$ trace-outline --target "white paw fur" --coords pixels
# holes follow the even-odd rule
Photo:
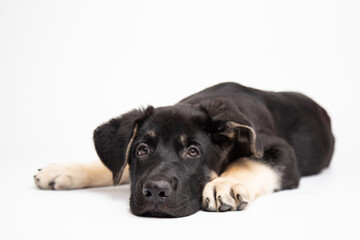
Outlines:
[[[87,173],[84,169],[84,165],[77,163],[53,163],[42,169],[39,169],[39,171],[34,177],[35,184],[41,189],[45,189],[62,190],[82,188],[87,186],[90,182],[90,178]]]
[[[90,187],[110,186],[113,185],[112,176],[111,171],[106,168],[100,161],[93,162],[84,164],[78,163],[57,163],[51,164],[43,169],[39,169],[38,173],[34,176],[35,184],[41,189],[65,190],[72,189],[76,189]],[[129,179],[128,166],[126,166],[120,184],[127,183]]]

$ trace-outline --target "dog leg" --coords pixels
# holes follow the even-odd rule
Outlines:
[[[113,185],[112,175],[111,171],[106,168],[99,160],[95,162],[87,163],[57,163],[51,164],[43,169],[39,169],[38,173],[34,176],[35,184],[41,189],[64,190],[94,187],[109,186]],[[121,179],[120,184],[129,182],[129,171],[127,165]]]
[[[271,193],[276,190],[280,189],[280,177],[276,170],[265,164],[248,158],[240,158],[228,166],[224,173],[219,177],[206,184],[203,192],[202,201],[202,209],[209,211],[218,211],[241,210],[245,208],[247,204],[252,202],[259,196]]]

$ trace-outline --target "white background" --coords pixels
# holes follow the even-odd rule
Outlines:
[[[149,1],[36,1],[0,0],[0,239],[124,239],[129,238],[160,239],[183,239],[192,236],[202,239],[250,239],[254,238],[287,239],[359,239],[359,202],[360,164],[359,143],[360,101],[358,84],[360,80],[360,2],[344,0],[260,1]],[[277,193],[259,199],[244,212],[213,213],[200,212],[189,217],[178,219],[159,219],[135,217],[128,211],[129,186],[125,186],[60,192],[38,190],[34,187],[33,177],[37,169],[53,162],[87,162],[97,159],[92,142],[92,131],[96,126],[112,117],[137,107],[171,105],[188,95],[222,81],[233,81],[264,90],[287,90],[304,92],[318,102],[331,114],[336,141],[336,150],[331,167],[320,175],[303,179],[299,189]]]

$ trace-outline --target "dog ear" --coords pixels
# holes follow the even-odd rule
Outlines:
[[[112,171],[113,175],[113,181],[114,185],[119,184],[124,169],[129,160],[130,149],[134,139],[135,139],[138,129],[143,122],[152,114],[154,108],[150,106],[145,110],[133,110],[119,117],[111,119],[111,120],[101,125],[94,130],[93,138],[96,151],[101,160],[108,169]]]
[[[210,120],[212,126],[210,131],[212,138],[215,143],[222,143],[228,141],[236,141],[241,144],[247,144],[248,148],[251,152],[252,155],[256,158],[262,158],[263,154],[263,146],[261,140],[256,132],[255,128],[251,122],[247,118],[239,109],[233,101],[229,99],[221,98],[215,98],[217,99],[208,100],[200,103],[200,107],[202,111],[204,111]]]

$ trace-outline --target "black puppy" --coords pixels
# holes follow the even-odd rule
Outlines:
[[[332,134],[330,120],[325,110],[309,98],[301,94],[292,92],[266,92],[250,88],[234,83],[223,83],[204,90],[185,99],[173,106],[157,108],[149,107],[143,110],[133,110],[98,127],[94,132],[94,141],[96,150],[105,167],[99,163],[85,164],[53,164],[35,174],[35,183],[42,189],[69,189],[117,184],[127,182],[130,174],[131,191],[130,208],[135,215],[180,217],[195,213],[201,208],[208,211],[217,211],[240,210],[257,197],[274,191],[298,187],[300,177],[318,173],[329,165],[334,149],[334,138]]]

